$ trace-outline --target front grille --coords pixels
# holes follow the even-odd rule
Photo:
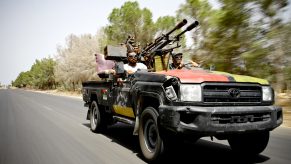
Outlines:
[[[215,124],[225,124],[242,123],[247,123],[268,121],[271,119],[271,114],[269,113],[256,113],[252,114],[215,114],[211,116],[211,121]]]
[[[262,97],[262,95],[261,86],[256,84],[239,84],[241,83],[235,84],[216,83],[214,84],[205,84],[203,87],[203,103],[218,103],[222,104],[233,103],[237,104],[237,105],[246,103],[249,104],[257,104],[261,103]]]

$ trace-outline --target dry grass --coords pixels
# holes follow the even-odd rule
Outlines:
[[[82,98],[82,94],[80,92],[76,91],[61,91],[56,89],[54,90],[41,90],[27,89],[28,90],[36,92],[44,93],[49,94],[61,96],[66,96],[70,97],[79,98],[81,99]]]
[[[65,91],[53,90],[49,90],[45,92],[47,93],[57,95],[66,96],[80,98],[82,98],[82,94],[80,92],[76,91]]]
[[[290,113],[291,109],[288,110],[290,111],[286,111],[284,108],[283,110],[283,126],[288,127],[290,127],[291,129],[291,111]]]
[[[275,94],[277,95],[276,100],[276,105],[278,105],[282,107],[283,107],[283,126],[287,127],[291,127],[291,94],[289,93],[290,94],[284,93],[278,93],[280,94]]]

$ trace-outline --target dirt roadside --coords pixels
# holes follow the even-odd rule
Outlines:
[[[25,89],[23,90],[28,90],[30,91],[42,93],[54,95],[61,96],[63,96],[77,98],[82,99],[82,94],[76,91],[60,91],[56,89],[54,90],[41,90],[29,89]]]
[[[275,104],[282,107],[283,109],[283,124],[280,126],[289,127],[291,128],[291,93],[279,93],[277,94],[276,95],[276,99]]]

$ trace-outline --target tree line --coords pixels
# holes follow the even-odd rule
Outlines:
[[[55,58],[46,58],[35,62],[29,71],[25,72],[21,72],[13,83],[13,86],[46,89],[58,88],[68,90],[80,90],[82,81],[93,80],[99,80],[96,74],[94,54],[103,52],[103,48],[108,44],[119,44],[124,42],[128,35],[133,35],[142,47],[154,40],[154,38],[166,32],[174,27],[176,23],[185,18],[189,21],[196,19],[201,23],[198,28],[190,32],[191,45],[187,44],[184,37],[181,51],[187,56],[197,62],[202,64],[205,69],[214,68],[219,71],[224,71],[232,73],[243,74],[267,79],[273,84],[277,91],[291,90],[291,50],[289,45],[291,44],[291,25],[290,20],[284,20],[282,14],[288,4],[287,0],[274,1],[270,0],[243,0],[239,1],[225,0],[218,0],[220,8],[214,8],[208,1],[194,0],[186,0],[178,9],[176,16],[163,16],[154,21],[152,17],[152,12],[146,8],[140,8],[138,2],[129,1],[124,3],[120,8],[114,8],[111,12],[108,17],[109,24],[99,30],[95,35],[87,34],[77,36],[73,34],[69,35],[66,39],[66,45],[57,47],[57,53]]]

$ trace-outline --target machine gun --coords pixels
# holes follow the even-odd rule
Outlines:
[[[155,41],[149,44],[144,48],[140,54],[140,56],[145,58],[148,60],[144,63],[146,63],[148,67],[149,68],[153,67],[153,57],[157,55],[162,56],[162,55],[172,51],[175,48],[177,48],[181,46],[178,44],[181,38],[181,37],[185,32],[190,31],[194,28],[199,25],[198,21],[196,21],[191,24],[184,30],[172,38],[170,38],[170,34],[171,34],[178,29],[179,29],[184,26],[187,22],[186,18],[179,23],[170,31],[168,33],[164,34],[156,39],[155,40]],[[174,43],[177,42],[177,46],[176,47],[163,50],[163,48],[171,43]]]
[[[187,21],[188,20],[184,19],[179,23],[170,31],[166,34],[164,36],[164,34],[156,39],[154,40],[156,41],[152,42],[145,47],[141,54],[146,53],[158,45],[162,43],[163,40],[169,40],[169,38],[170,34],[184,26],[186,23],[187,25]]]

